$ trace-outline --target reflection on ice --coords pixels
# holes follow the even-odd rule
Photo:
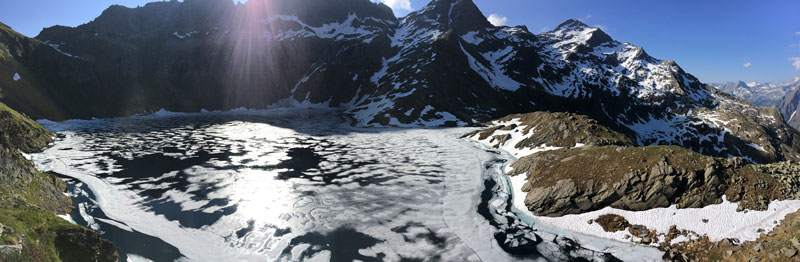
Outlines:
[[[497,261],[579,257],[598,260],[610,259],[611,255],[587,250],[567,239],[531,229],[511,212],[508,185],[499,182],[504,157],[473,142],[457,138],[470,129],[359,129],[348,126],[340,112],[333,110],[269,110],[219,113],[179,114],[59,123],[43,122],[50,130],[59,130],[57,142],[45,152],[32,156],[38,167],[72,178],[73,197],[78,206],[79,224],[93,225],[135,259],[220,261],[227,260],[267,261],[285,260],[438,261]],[[126,239],[149,242],[150,250]]]

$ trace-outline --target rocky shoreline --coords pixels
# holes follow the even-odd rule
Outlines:
[[[60,179],[52,175],[38,172],[31,161],[26,158],[25,153],[32,153],[40,150],[52,142],[52,134],[31,120],[0,103],[0,181],[4,181],[0,186],[0,261],[61,261],[65,262],[100,261],[118,261],[118,253],[116,247],[111,243],[101,238],[98,233],[71,223],[57,216],[59,214],[69,213],[72,207],[70,198],[65,196],[66,184]]]

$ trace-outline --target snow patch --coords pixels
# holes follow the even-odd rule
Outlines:
[[[509,153],[515,158],[519,158],[539,152],[551,150],[561,149],[561,147],[554,147],[543,144],[536,147],[520,147],[516,146],[523,140],[526,139],[530,132],[536,131],[532,129],[528,133],[524,132],[528,125],[524,125],[517,117],[509,121],[496,121],[491,124],[494,125],[517,125],[513,130],[495,130],[492,135],[483,140],[478,140],[478,134],[470,137],[487,146],[501,149]],[[508,135],[511,137],[504,142],[506,143],[500,143],[502,142],[493,138],[496,136],[502,136],[504,135]]]
[[[58,44],[51,43],[48,41],[44,42],[54,49],[60,53],[69,57],[76,58],[80,58],[78,57],[73,55],[65,52],[63,51],[59,48],[64,43]]]
[[[144,257],[134,254],[126,254],[127,258],[127,262],[153,262],[153,261]]]
[[[318,27],[311,26],[303,22],[296,15],[274,15],[262,22],[268,25],[276,23],[277,21],[297,23],[301,29],[297,30],[292,29],[288,30],[275,29],[265,34],[266,39],[286,40],[288,39],[313,37],[329,39],[342,40],[362,39],[363,43],[370,43],[381,29],[376,26],[370,26],[367,22],[369,21],[380,24],[393,24],[393,22],[370,17],[364,18],[360,18],[354,13],[350,13],[346,19],[342,22],[328,23]]]
[[[755,143],[751,143],[747,144],[747,145],[756,149],[763,152],[767,153],[768,151],[761,146]]]
[[[468,43],[476,46],[483,42],[485,40],[477,35],[480,33],[477,31],[472,31],[467,33],[460,37],[464,40],[464,41]]]
[[[56,215],[59,217],[73,224],[77,225],[77,223],[72,218],[70,214],[65,214],[61,215]]]
[[[188,32],[184,34],[179,34],[178,32],[174,32],[173,35],[178,38],[180,39],[184,39],[185,38],[190,37],[195,34],[200,33],[197,31],[191,31],[193,32]]]
[[[516,52],[510,46],[496,51],[483,54],[484,59],[490,63],[488,67],[477,60],[460,44],[462,52],[467,56],[469,65],[472,70],[478,74],[491,86],[500,89],[514,91],[520,88],[521,84],[506,75],[502,64],[511,59]]]
[[[527,181],[526,175],[521,175],[510,177],[514,190],[513,202],[515,207],[522,214],[533,218],[538,222],[584,234],[626,242],[625,236],[630,236],[629,231],[611,232],[605,232],[599,224],[595,223],[589,224],[588,221],[606,214],[616,214],[624,217],[632,224],[643,225],[660,233],[667,233],[670,227],[674,225],[680,230],[689,230],[701,235],[707,235],[712,242],[720,241],[726,238],[733,238],[742,241],[754,241],[760,236],[759,229],[769,232],[787,215],[800,209],[800,200],[772,201],[766,211],[760,211],[736,212],[738,204],[727,201],[723,195],[723,203],[716,205],[711,205],[701,208],[692,208],[678,209],[676,205],[665,208],[656,208],[644,211],[629,211],[607,207],[600,210],[580,214],[557,217],[549,217],[535,216],[524,204],[525,192],[522,191],[522,187]],[[702,222],[707,219],[707,223]]]

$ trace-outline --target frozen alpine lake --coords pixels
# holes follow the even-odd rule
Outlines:
[[[651,259],[661,256],[653,249],[536,227],[536,221],[518,218],[512,207],[510,183],[502,171],[511,155],[459,137],[473,128],[428,129],[354,128],[340,111],[316,109],[281,109],[198,113],[194,114],[164,113],[126,118],[40,123],[57,133],[56,142],[44,152],[32,156],[39,169],[59,174],[69,182],[69,193],[76,208],[67,218],[96,230],[120,247],[123,261],[450,261],[609,260],[634,256]]]

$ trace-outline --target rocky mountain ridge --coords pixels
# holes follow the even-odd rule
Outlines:
[[[636,145],[678,145],[709,156],[741,156],[760,163],[800,158],[796,131],[784,124],[779,113],[740,101],[704,84],[672,62],[652,58],[640,47],[615,40],[600,29],[588,26],[577,20],[568,20],[549,32],[533,34],[524,27],[494,27],[471,0],[436,0],[402,18],[395,18],[388,7],[365,0],[349,0],[336,5],[317,0],[250,1],[238,5],[222,0],[191,0],[153,3],[137,8],[113,6],[96,19],[75,28],[58,26],[45,29],[34,39],[26,38],[7,28],[3,31],[3,76],[1,100],[35,118],[59,119],[123,116],[162,109],[173,111],[225,110],[234,108],[307,107],[344,107],[359,126],[455,126],[474,125],[511,114],[539,111],[569,112],[586,115],[632,140]]]
[[[764,107],[777,107],[780,102],[786,95],[800,84],[800,78],[796,78],[791,81],[777,84],[771,83],[748,82],[742,81],[723,83],[715,83],[709,84],[722,91],[730,94],[738,98],[746,100],[757,106]]]

